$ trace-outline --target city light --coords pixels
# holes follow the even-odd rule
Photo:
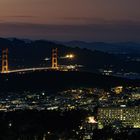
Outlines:
[[[88,122],[89,123],[93,123],[91,124],[96,123],[98,123],[94,120],[96,119],[92,116],[91,116],[87,118]]]
[[[75,57],[74,54],[68,54],[64,57],[70,59],[71,59]]]

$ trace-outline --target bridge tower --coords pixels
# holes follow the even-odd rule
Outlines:
[[[8,63],[8,48],[4,49],[2,51],[2,71],[0,72],[4,73],[8,73],[9,72]]]
[[[55,49],[52,49],[52,69],[53,69],[57,70],[58,68],[58,53],[57,55],[58,51],[56,47]]]

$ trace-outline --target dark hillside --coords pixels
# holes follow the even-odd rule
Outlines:
[[[140,81],[138,80],[136,81],[113,77],[109,76],[105,76],[91,73],[83,72],[71,72],[53,71],[49,71],[45,72],[37,72],[22,74],[12,74],[0,75],[0,91],[9,91],[28,90],[47,90],[56,91],[63,90],[67,88],[87,87],[99,87],[104,88],[106,89],[111,87],[123,85],[124,86],[132,85],[132,86],[140,84]]]

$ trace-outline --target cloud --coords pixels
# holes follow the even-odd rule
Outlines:
[[[41,39],[60,40],[76,40],[95,41],[139,41],[140,39],[140,24],[137,22],[128,22],[130,23],[123,21],[122,22],[118,22],[114,23],[115,22],[109,22],[105,24],[104,23],[96,24],[76,25],[59,25],[43,24],[23,23],[0,23],[0,36],[5,37],[20,37],[37,39]]]
[[[114,19],[110,20],[112,19],[109,20],[101,18],[86,17],[65,17],[61,19],[67,21],[71,22],[69,21],[76,22],[84,22],[85,24],[85,22],[89,24],[129,24],[136,25],[140,24],[140,20],[137,20],[125,19],[126,20],[122,19],[117,20],[119,19]]]
[[[94,21],[104,21],[104,19],[100,18],[86,17],[65,17],[61,19],[67,20],[78,21],[80,20],[81,22],[81,20]]]
[[[27,15],[11,15],[7,16],[3,16],[0,18],[37,18],[37,16]]]

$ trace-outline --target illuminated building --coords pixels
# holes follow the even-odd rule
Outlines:
[[[80,130],[82,133],[82,138],[83,140],[92,139],[93,137],[93,130],[97,128],[97,123],[94,117],[95,116],[90,116],[86,118],[85,123],[84,121],[81,127],[80,125]]]
[[[134,91],[131,95],[133,100],[139,100],[140,98],[140,93],[138,92],[134,93]]]
[[[122,86],[118,86],[112,89],[112,91],[116,93],[117,94],[118,94],[122,93],[123,89],[123,87]]]
[[[99,128],[103,128],[104,126],[111,125],[116,122],[120,122],[122,124],[122,128],[123,127],[140,128],[140,106],[138,107],[128,107],[130,108],[121,107],[117,108],[113,107],[99,108],[98,111],[97,119],[98,121],[98,126]]]

